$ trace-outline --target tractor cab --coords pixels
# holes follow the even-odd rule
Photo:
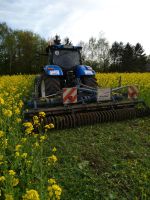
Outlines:
[[[67,44],[62,45],[59,40],[57,35],[56,34],[56,39],[54,40],[54,44],[49,45],[46,49],[46,53],[48,54],[49,60],[49,64],[52,65],[56,65],[61,67],[63,71],[64,70],[70,70],[74,68],[79,65],[81,65],[81,52],[82,47],[78,46],[72,46],[68,39],[66,43]]]

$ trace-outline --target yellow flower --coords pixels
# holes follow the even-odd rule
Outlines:
[[[14,92],[17,90],[15,89],[17,88],[13,87],[10,89]]]
[[[4,104],[4,100],[0,97],[0,105],[3,105]]]
[[[20,109],[21,107],[22,109],[22,107],[24,104],[22,100],[20,100],[18,105]]]
[[[53,194],[53,190],[51,186],[48,186],[47,190],[48,190],[49,195],[50,199],[52,197],[54,193]]]
[[[4,164],[4,162],[0,162],[0,165]]]
[[[18,108],[15,109],[15,114],[20,114],[20,109]]]
[[[3,155],[0,155],[0,161],[2,161],[4,157]]]
[[[8,144],[8,139],[4,139],[2,142],[2,146],[6,148]]]
[[[50,129],[54,128],[54,124],[50,123],[49,125]]]
[[[14,200],[14,199],[12,194],[6,194],[5,196],[5,200]]]
[[[38,120],[39,119],[38,116],[34,115],[36,116],[33,116],[33,120]]]
[[[49,197],[52,198],[53,196],[53,200],[54,199],[60,199],[60,196],[62,192],[62,190],[59,185],[55,184],[51,185],[53,186],[48,186],[47,191],[48,189]],[[55,194],[55,198],[54,197]]]
[[[58,186],[60,185],[55,184],[51,186],[53,187],[52,188],[55,192],[56,199],[60,199],[60,196],[62,192],[62,189]]]
[[[22,121],[21,118],[16,118],[16,122],[19,123]]]
[[[45,129],[49,129],[49,125],[47,124],[43,127],[45,127]]]
[[[51,178],[48,180],[48,183],[52,184],[56,184],[56,183],[55,179]]]
[[[29,168],[31,165],[32,161],[28,160],[26,160],[26,164],[28,165]]]
[[[6,92],[5,91],[4,95],[7,96],[10,94]]]
[[[26,158],[28,154],[27,153],[23,153],[21,156],[22,158]]]
[[[14,187],[18,185],[19,181],[19,179],[17,178],[13,178],[12,183],[12,184]]]
[[[45,136],[41,136],[40,138],[40,142],[42,142],[48,138]]]
[[[26,135],[27,134],[33,133],[31,132],[35,129],[32,127],[28,128],[25,130]]]
[[[52,191],[52,186],[48,186],[47,190],[50,191]]]
[[[34,120],[33,124],[37,126],[36,127],[40,125],[40,122],[38,120]]]
[[[22,199],[23,197],[23,200],[40,200],[40,198],[38,192],[36,190],[30,189],[32,190],[27,190],[25,195],[23,195]]]
[[[32,127],[33,126],[31,122],[26,122],[22,124],[24,125],[22,126],[28,127]]]
[[[58,186],[60,185],[55,184],[53,186],[52,184],[52,189],[54,189],[56,191],[60,191],[61,193],[62,189]]]
[[[4,132],[2,131],[0,131],[0,138],[4,136]]]
[[[38,142],[35,142],[34,146],[37,147],[39,147],[40,146]]]
[[[51,155],[53,156],[48,157],[48,162],[49,162],[52,163],[50,162],[54,163],[58,160],[56,156],[55,155]]]
[[[52,152],[56,152],[58,150],[54,147],[52,150]]]
[[[23,126],[27,127],[26,128],[25,133],[28,134],[32,133],[33,129],[34,130],[33,126],[31,122],[27,122],[23,123]]]
[[[19,152],[15,152],[15,156],[18,157],[20,156],[20,153]]]
[[[13,176],[17,173],[13,170],[9,170],[8,173],[9,171],[9,175]]]
[[[3,163],[4,156],[0,154],[0,164],[1,166],[4,162]]]
[[[60,200],[60,198],[61,192],[59,191],[55,191],[56,199],[59,200]]]
[[[1,182],[5,181],[5,177],[4,176],[0,176],[0,182]]]
[[[50,123],[50,124],[45,125],[45,127],[44,127],[47,132],[47,129],[51,129],[54,128],[54,124]]]
[[[19,149],[20,149],[22,145],[18,144],[17,146],[16,144],[15,151],[19,151]]]
[[[13,116],[12,115],[12,111],[11,110],[3,109],[3,112],[4,116],[9,117]]]
[[[33,124],[39,126],[40,124],[38,116],[34,116],[33,119]]]
[[[45,112],[39,112],[39,117],[44,118],[46,116]]]
[[[25,143],[27,140],[27,138],[22,138],[21,141],[23,143]]]
[[[20,96],[19,92],[18,94],[14,97],[18,99]]]

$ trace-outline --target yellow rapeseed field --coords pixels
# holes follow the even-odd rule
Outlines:
[[[47,136],[46,134],[47,130],[53,128],[53,124],[49,124],[45,125],[45,131],[43,135],[43,128],[39,135],[33,131],[36,127],[39,131],[45,114],[43,111],[38,116],[34,116],[33,122],[23,122],[22,112],[24,105],[23,101],[24,97],[28,98],[33,88],[33,84],[34,76],[4,76],[0,77],[0,199],[11,200],[17,200],[21,199],[26,200],[54,199],[59,200],[61,195],[62,189],[57,183],[52,173],[52,169],[57,162],[57,150],[54,146],[49,147],[49,152],[47,152],[47,156],[43,155],[44,146],[47,141]]]
[[[54,166],[58,161],[56,148],[51,143],[47,157],[43,157],[43,149],[44,145],[47,141],[47,130],[53,128],[53,124],[49,124],[45,125],[45,133],[36,134],[34,131],[35,126],[39,131],[44,117],[45,117],[45,113],[41,112],[38,116],[34,116],[33,123],[29,122],[23,122],[22,110],[24,106],[23,99],[29,97],[33,89],[34,76],[28,75],[18,75],[14,76],[1,76],[0,79],[0,147],[0,199],[12,200],[21,199],[25,200],[54,199],[60,199],[62,191],[62,188],[57,183],[52,173],[52,170]],[[150,73],[132,73],[130,74],[126,73],[122,74],[117,73],[103,74],[99,73],[96,75],[97,81],[100,87],[117,87],[121,75],[122,85],[133,84],[138,85],[141,95],[139,95],[147,101],[145,102],[150,102]]]

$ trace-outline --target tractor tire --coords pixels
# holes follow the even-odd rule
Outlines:
[[[54,77],[50,76],[43,74],[45,75],[39,75],[35,78],[34,85],[34,89],[35,97],[38,98],[48,96],[54,94],[59,91],[60,91],[61,87],[60,81],[59,77]]]
[[[37,75],[34,81],[34,92],[35,98],[39,98],[40,96],[40,89],[41,79],[41,75]]]
[[[98,84],[97,85],[97,81],[95,77],[96,76],[84,76],[82,80],[82,82],[83,84],[93,88],[97,88]]]
[[[60,78],[58,77],[54,77],[46,75],[42,75],[41,78],[39,90],[40,90],[40,96],[43,97],[48,96],[54,94],[55,94],[59,91],[61,90]]]

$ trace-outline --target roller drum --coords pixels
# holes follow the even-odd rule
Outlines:
[[[48,116],[46,117],[45,122],[46,124],[51,123],[53,123],[56,129],[72,128],[85,125],[94,125],[92,124],[107,122],[120,121],[128,119],[132,119],[136,117],[141,117],[145,116],[150,115],[150,109],[136,109],[131,107],[131,108],[114,109],[99,111],[88,111],[84,112],[72,113],[62,115]]]

